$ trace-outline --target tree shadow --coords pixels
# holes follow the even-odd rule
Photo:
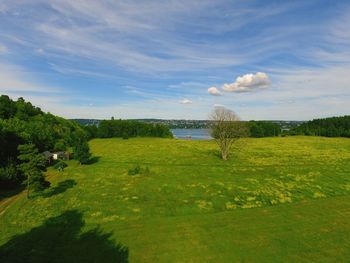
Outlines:
[[[96,163],[100,160],[101,157],[99,156],[93,156],[95,157],[91,157],[86,164],[86,165],[90,165]]]
[[[23,262],[34,263],[49,262],[53,263],[64,262],[119,262],[121,263],[128,262],[128,257],[129,251],[127,247],[117,244],[111,239],[113,233],[103,233],[101,229],[96,228],[84,233],[80,232],[85,223],[82,218],[82,213],[77,210],[71,210],[64,213],[59,216],[50,218],[45,221],[43,225],[32,229],[28,232],[14,237],[0,248],[0,262]]]
[[[57,184],[57,185],[53,187],[48,189],[47,191],[42,193],[42,196],[46,197],[50,197],[64,192],[70,188],[72,188],[77,184],[75,180],[69,179],[62,181]]]
[[[16,187],[13,189],[0,189],[0,202],[6,199],[16,195],[23,191],[25,188],[25,187],[21,185],[21,186]]]
[[[208,152],[208,155],[214,156],[218,158],[222,159],[222,157],[221,153],[219,149],[215,150],[210,150],[206,151]]]

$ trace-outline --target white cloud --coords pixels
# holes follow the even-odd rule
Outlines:
[[[190,104],[194,103],[190,100],[185,98],[183,99],[178,103],[183,104]]]
[[[271,83],[271,82],[267,74],[262,72],[258,72],[255,74],[246,74],[242,76],[237,77],[235,82],[231,83],[227,83],[223,85],[223,89],[226,91],[233,92],[247,92],[264,88],[267,88]]]
[[[218,108],[223,108],[226,106],[222,104],[214,104],[213,107]]]
[[[17,91],[24,92],[42,92],[46,93],[59,91],[59,89],[40,84],[35,80],[31,77],[31,73],[26,71],[20,67],[12,65],[6,64],[0,64],[0,92],[13,92]]]
[[[215,96],[221,96],[222,95],[220,91],[215,87],[212,87],[208,88],[208,93]]]

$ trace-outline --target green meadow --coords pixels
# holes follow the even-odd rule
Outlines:
[[[350,140],[345,138],[301,137],[280,137],[276,138],[242,139],[233,147],[228,161],[221,160],[218,149],[213,141],[191,141],[171,139],[139,138],[125,140],[119,139],[96,139],[89,142],[94,157],[90,165],[79,165],[73,160],[68,162],[68,166],[62,173],[50,168],[47,173],[52,184],[50,188],[28,200],[23,195],[1,212],[0,217],[0,262],[109,262],[117,258],[119,262],[327,262],[349,262],[350,256]],[[140,165],[141,174],[130,175],[128,171]]]

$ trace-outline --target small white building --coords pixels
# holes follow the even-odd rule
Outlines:
[[[52,158],[55,160],[69,160],[69,153],[63,152],[55,152],[52,154]]]

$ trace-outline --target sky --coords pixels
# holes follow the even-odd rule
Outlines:
[[[246,0],[237,1],[215,0],[120,1],[114,0],[0,0],[0,94],[5,94],[14,99],[23,97],[44,110],[68,118],[152,118],[175,119],[207,119],[214,107],[225,107],[235,111],[243,120],[301,120],[350,114],[350,0],[299,0],[294,1]]]

